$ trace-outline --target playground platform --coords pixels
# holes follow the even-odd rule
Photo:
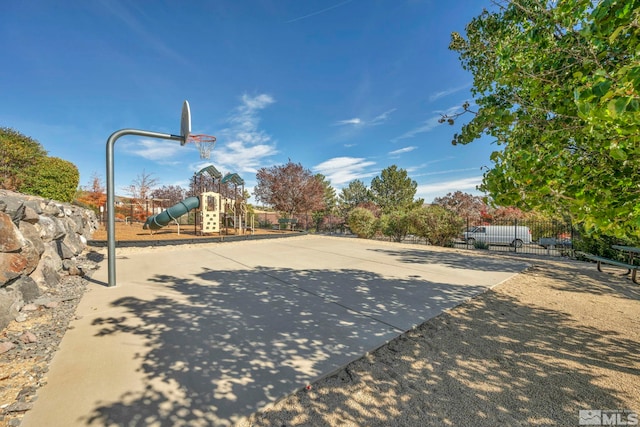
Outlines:
[[[526,263],[505,258],[484,256],[449,249],[357,239],[306,235],[291,238],[138,249],[117,249],[117,286],[108,288],[106,259],[102,261],[77,309],[77,319],[72,322],[50,366],[47,384],[39,392],[34,407],[22,420],[22,427],[134,425],[157,426],[231,425],[284,396],[330,374],[408,330],[528,268]]]

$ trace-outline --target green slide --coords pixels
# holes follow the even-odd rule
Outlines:
[[[143,226],[143,229],[157,230],[169,224],[171,221],[176,219],[190,211],[199,207],[200,201],[198,197],[189,197],[160,213],[149,217]]]

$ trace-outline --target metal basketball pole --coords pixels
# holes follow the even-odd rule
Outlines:
[[[108,252],[108,286],[112,287],[116,285],[115,253],[115,201],[114,178],[114,145],[118,138],[127,135],[133,135],[163,139],[174,140],[183,142],[185,138],[184,136],[132,129],[123,129],[113,133],[108,139],[107,143],[106,154],[107,184],[107,230]]]

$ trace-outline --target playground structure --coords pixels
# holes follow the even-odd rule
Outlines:
[[[196,210],[194,225],[196,234],[222,233],[229,234],[229,229],[234,230],[234,234],[244,234],[247,222],[247,214],[246,203],[244,199],[244,181],[237,173],[229,173],[224,176],[211,164],[194,175],[193,190],[201,194],[186,199],[156,215],[149,216],[142,229],[157,230],[166,226],[192,210]],[[230,185],[233,185],[233,191],[231,191]]]

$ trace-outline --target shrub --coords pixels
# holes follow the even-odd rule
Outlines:
[[[382,215],[379,222],[380,224],[379,228],[384,235],[392,238],[393,241],[400,242],[406,237],[410,226],[410,220],[408,214],[403,211],[399,211]]]
[[[35,195],[63,202],[73,202],[79,182],[79,172],[76,166],[71,162],[54,157],[42,157],[35,164],[31,166],[25,174],[23,180],[18,189],[22,193]]]
[[[348,219],[348,225],[351,231],[356,234],[360,238],[370,238],[374,236],[376,232],[376,226],[377,220],[374,214],[370,210],[360,207],[356,207],[349,212]]]
[[[458,215],[447,209],[438,205],[428,205],[412,210],[409,215],[410,224],[416,235],[426,239],[431,245],[444,246],[450,245],[451,241],[460,234],[463,227],[464,222]]]
[[[267,219],[262,219],[264,220],[258,220],[258,228],[268,228],[268,229],[272,228],[273,225],[272,222]]]
[[[487,242],[479,241],[475,241],[474,244],[474,248],[476,249],[480,249],[485,250],[489,249],[489,245]]]
[[[17,190],[22,182],[29,168],[47,155],[47,153],[39,142],[12,129],[8,128],[0,128],[0,188],[11,190]]]
[[[612,248],[611,245],[640,246],[640,242],[636,239],[622,239],[610,236],[602,235],[589,235],[583,230],[581,226],[577,226],[577,232],[580,236],[573,241],[573,249],[579,251],[607,258],[614,259],[624,262],[628,261],[627,256],[622,252]]]

